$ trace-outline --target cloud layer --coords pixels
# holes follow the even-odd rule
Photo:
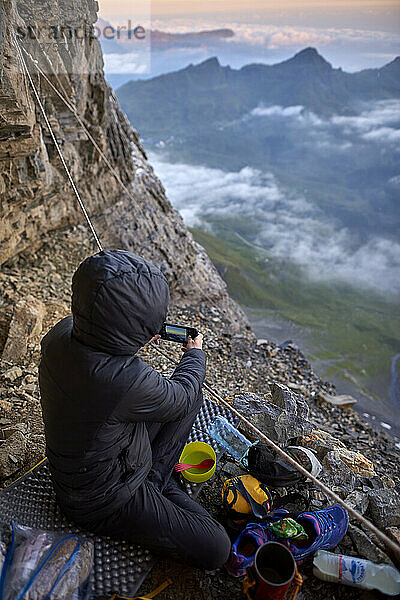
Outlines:
[[[322,148],[327,147],[346,150],[352,147],[353,143],[368,142],[374,142],[392,145],[394,152],[400,152],[398,144],[400,140],[400,100],[394,99],[379,101],[365,105],[359,114],[351,116],[335,115],[329,118],[322,118],[307,110],[302,105],[296,105],[284,107],[279,105],[267,106],[259,106],[252,110],[249,114],[244,116],[244,120],[251,118],[268,118],[290,120],[292,125],[302,128],[304,132],[304,143],[307,143],[307,138],[311,139],[313,144],[317,144]]]
[[[172,164],[157,154],[152,154],[150,158],[156,172],[161,179],[173,204],[181,213],[188,225],[200,224],[212,216],[239,216],[258,225],[258,233],[251,241],[266,248],[273,257],[291,261],[302,267],[311,278],[342,280],[391,293],[400,293],[400,244],[378,236],[359,243],[347,228],[338,228],[304,197],[292,194],[280,188],[273,174],[248,167],[236,172],[227,172],[217,169],[185,164]]]

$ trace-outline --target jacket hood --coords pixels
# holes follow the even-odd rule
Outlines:
[[[159,269],[141,257],[122,250],[105,250],[88,258],[79,266],[72,279],[73,336],[84,344],[110,354],[133,354],[152,337],[159,332],[166,317],[169,298],[169,289],[167,281]]]

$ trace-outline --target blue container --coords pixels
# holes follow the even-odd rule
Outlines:
[[[224,449],[234,458],[239,461],[242,461],[252,444],[248,439],[223,417],[217,416],[208,428],[208,433],[217,443],[220,446]]]

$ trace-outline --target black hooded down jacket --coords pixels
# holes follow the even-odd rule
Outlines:
[[[185,352],[171,379],[164,378],[134,353],[159,331],[166,317],[169,294],[167,281],[158,269],[140,257],[121,250],[100,252],[84,261],[73,276],[72,316],[59,322],[43,339],[39,375],[42,409],[44,419],[48,460],[58,500],[66,515],[78,523],[87,524],[106,517],[128,501],[147,476],[152,464],[152,455],[145,421],[166,422],[181,419],[191,408],[201,389],[205,374],[206,357],[202,350],[192,349]]]

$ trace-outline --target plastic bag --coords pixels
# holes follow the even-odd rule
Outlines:
[[[90,596],[90,575],[93,564],[93,544],[74,534],[65,535],[60,533],[37,530],[11,522],[11,541],[4,562],[0,578],[0,600],[88,600]]]
[[[0,577],[1,575],[2,570],[4,563],[7,549],[5,544],[0,538]],[[0,587],[0,591],[1,593],[1,589]],[[0,592],[0,596],[1,598],[1,594]]]

